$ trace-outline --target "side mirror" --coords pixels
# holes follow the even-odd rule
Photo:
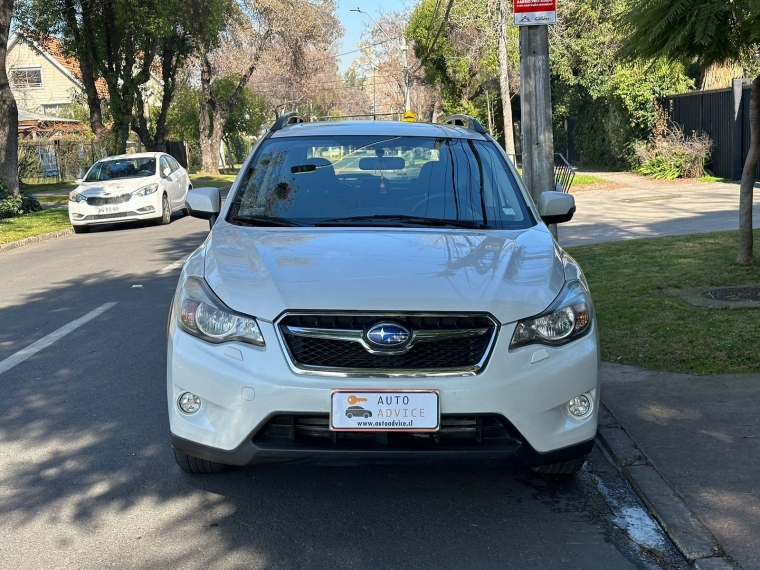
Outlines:
[[[165,167],[162,172],[162,173],[164,177],[168,177],[171,173],[172,172],[170,168],[169,167]]]
[[[75,185],[76,184],[79,185],[83,183],[83,178],[78,178],[74,180]]]
[[[186,196],[186,206],[191,216],[202,219],[210,220],[210,227],[216,219],[221,209],[221,197],[218,189],[213,187],[201,187],[189,190]]]
[[[543,221],[547,224],[557,224],[567,222],[571,220],[576,210],[574,198],[572,195],[566,193],[553,191],[542,192],[539,198],[538,211]]]

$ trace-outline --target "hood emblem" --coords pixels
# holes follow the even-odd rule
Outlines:
[[[402,325],[391,322],[382,322],[375,325],[368,329],[365,335],[366,339],[370,345],[386,347],[397,347],[407,342],[410,338],[410,331]]]

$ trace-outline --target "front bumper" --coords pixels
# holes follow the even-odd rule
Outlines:
[[[121,222],[144,219],[156,218],[162,216],[161,205],[161,195],[159,191],[147,196],[138,197],[133,195],[128,201],[117,204],[107,204],[100,206],[89,205],[85,202],[68,202],[68,211],[71,224],[79,226]]]
[[[223,450],[194,442],[171,434],[172,445],[174,449],[192,456],[228,465],[240,466],[269,463],[311,463],[327,465],[338,465],[398,463],[430,464],[466,461],[472,463],[503,466],[530,467],[547,465],[573,459],[590,453],[594,443],[593,439],[546,453],[538,453],[528,442],[516,440],[498,445],[479,445],[471,447],[448,446],[432,443],[411,448],[383,443],[376,445],[363,445],[361,441],[353,445],[314,445],[310,443],[264,443],[256,441],[257,428],[234,450]]]
[[[276,461],[357,462],[439,462],[458,458],[523,466],[545,465],[582,455],[590,450],[596,433],[599,392],[597,335],[595,326],[591,333],[563,347],[528,346],[513,350],[507,349],[515,325],[502,326],[487,366],[476,376],[378,378],[332,377],[297,374],[289,368],[271,322],[258,321],[268,346],[261,347],[235,342],[214,345],[194,337],[177,328],[172,318],[169,325],[167,372],[168,407],[173,446],[183,453],[226,464],[239,465]],[[288,441],[270,440],[259,437],[272,417],[285,414],[327,417],[332,388],[365,389],[439,389],[442,417],[497,417],[510,437],[484,445],[448,446],[435,443],[409,446],[392,442],[356,443],[305,439]],[[581,420],[571,417],[565,403],[583,393],[594,401],[593,413]],[[201,410],[190,416],[179,411],[176,400],[187,390],[203,399]]]

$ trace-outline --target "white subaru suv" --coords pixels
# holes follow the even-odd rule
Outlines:
[[[569,221],[576,208],[569,194],[547,191],[535,205],[505,153],[476,120],[459,114],[439,124],[357,121],[306,123],[294,114],[283,115],[252,151],[223,205],[217,189],[199,188],[188,192],[187,206],[193,216],[212,220],[209,238],[188,258],[180,277],[168,323],[167,389],[171,437],[177,464],[191,473],[216,473],[228,465],[311,461],[325,464],[402,462],[481,461],[567,475],[578,470],[594,444],[599,400],[599,351],[597,326],[587,284],[579,265],[560,248],[545,224]]]

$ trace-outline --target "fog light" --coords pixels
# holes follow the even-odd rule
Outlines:
[[[592,402],[587,396],[581,395],[570,400],[567,405],[568,410],[573,417],[580,418],[587,416],[591,412],[592,406]]]
[[[196,413],[200,409],[201,405],[201,399],[197,396],[188,392],[184,392],[186,393],[181,394],[178,400],[178,405],[181,410],[185,413],[190,414]]]

